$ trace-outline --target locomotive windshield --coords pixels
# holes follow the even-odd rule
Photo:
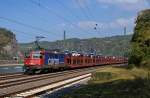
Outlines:
[[[42,54],[38,53],[33,53],[32,56],[32,58],[42,58]]]

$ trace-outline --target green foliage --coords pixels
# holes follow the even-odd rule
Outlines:
[[[95,72],[97,73],[93,73],[91,81],[95,81],[104,80],[108,80],[113,78],[114,76],[112,73],[108,72]]]
[[[127,67],[127,69],[132,69],[136,66],[133,64],[129,64]]]
[[[13,33],[12,32],[5,29],[4,28],[0,28],[0,48],[1,48],[5,46],[10,42],[12,37],[13,37]]]
[[[0,53],[0,60],[7,60],[11,59],[11,56],[5,53]]]
[[[149,67],[150,67],[150,61],[149,63],[150,59],[150,10],[147,10],[140,12],[138,17],[137,18],[136,22],[136,26],[134,30],[134,34],[131,41],[132,43],[132,50],[130,54],[130,56],[129,63],[132,64],[136,64],[134,65],[139,66],[146,67],[144,66]]]
[[[139,76],[138,73],[139,72],[134,70],[132,71],[119,68],[115,68],[110,70],[106,69],[106,72],[103,72],[102,70],[101,74],[98,70],[97,74],[93,74],[91,82],[90,81],[88,85],[84,85],[74,90],[73,90],[69,93],[63,95],[59,98],[150,98],[150,76],[149,71],[144,70],[140,69],[136,69],[140,71],[141,71]],[[124,75],[126,73],[126,75],[128,75],[128,78],[126,79],[121,78],[120,76]],[[142,71],[146,72],[145,77],[143,76],[144,75],[140,76]],[[117,75],[117,77],[113,77],[112,74],[115,72]],[[106,79],[107,77],[108,79],[108,80],[104,82],[100,82]],[[134,80],[132,77],[131,79],[129,78],[130,76],[134,76]],[[122,74],[122,71],[126,71],[124,72]],[[99,82],[97,82],[98,80]],[[110,80],[112,81],[109,81]]]
[[[10,43],[13,37],[14,36],[12,32],[3,28],[0,28],[0,57],[1,61],[3,59],[10,59],[10,55],[9,55],[4,51],[3,47],[4,47]]]
[[[132,48],[132,52],[131,52],[129,60],[129,64],[135,64],[136,66],[140,66],[140,64],[142,60],[145,55],[141,48],[136,44],[133,44]]]
[[[91,84],[87,86],[86,86],[83,88],[77,90],[71,94],[65,95],[62,97],[60,98],[149,98],[150,96],[150,91],[149,93],[150,87],[150,77],[146,79],[138,78],[134,80],[122,80],[114,81],[109,83],[97,84]]]
[[[142,65],[150,69],[150,55],[148,56],[147,56],[142,60],[141,65]]]

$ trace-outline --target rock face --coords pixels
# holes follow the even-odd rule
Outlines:
[[[13,35],[13,39],[12,37],[11,41],[8,43],[9,44],[2,48],[10,55],[15,55],[16,51],[17,53],[18,47],[17,41],[15,35]]]
[[[146,66],[150,67],[150,9],[146,9],[148,10],[141,11],[138,16],[136,21],[136,25],[134,30],[134,34],[131,41],[132,43],[132,48],[131,55],[129,61],[130,64],[135,64],[137,66]]]
[[[18,50],[18,45],[15,35],[16,34],[12,34],[14,33],[10,31],[3,28],[0,28],[0,60],[5,59],[12,59],[12,57],[16,56],[16,54]]]

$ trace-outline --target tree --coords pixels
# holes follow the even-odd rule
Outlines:
[[[138,16],[136,21],[136,25],[135,27],[133,36],[131,41],[132,45],[132,49],[130,55],[129,63],[132,64],[137,65],[135,66],[140,66],[144,67],[145,66],[150,67],[150,9],[146,9],[148,10],[141,11]]]

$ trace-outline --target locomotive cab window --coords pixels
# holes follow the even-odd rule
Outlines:
[[[32,58],[36,58],[35,59],[39,58],[43,58],[43,56],[42,55],[38,53],[34,53],[33,55],[32,53]]]

